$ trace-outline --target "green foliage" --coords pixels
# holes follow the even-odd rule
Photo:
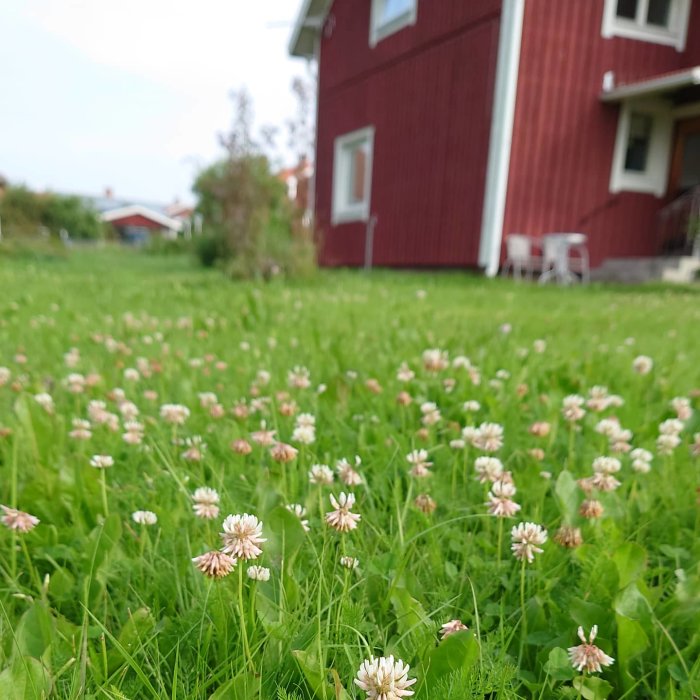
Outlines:
[[[94,240],[103,238],[104,232],[97,212],[84,203],[80,198],[49,193],[35,193],[22,186],[8,187],[0,199],[0,216],[2,220],[3,234],[8,237],[34,237],[40,235],[58,237],[64,230],[72,240]]]
[[[315,251],[309,232],[301,224],[301,215],[288,200],[284,183],[272,172],[269,160],[251,134],[251,116],[249,99],[245,91],[234,95],[235,113],[232,130],[220,140],[226,152],[226,156],[200,172],[193,186],[193,191],[197,197],[197,208],[205,223],[204,235],[197,244],[196,251],[201,264],[206,267],[218,265],[231,277],[242,279],[273,277],[282,272],[294,276],[304,276],[314,269]]]

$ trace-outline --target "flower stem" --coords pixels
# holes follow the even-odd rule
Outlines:
[[[101,488],[102,502],[104,517],[107,518],[109,514],[107,497],[106,474],[106,469],[101,469]]]
[[[503,531],[504,527],[503,518],[499,517],[498,522],[498,528],[497,551],[497,572],[500,572],[501,565],[502,549]]]
[[[42,586],[41,581],[31,559],[24,537],[19,536],[19,540],[26,559],[28,569],[30,574],[30,578],[33,579],[34,584],[37,588],[37,595],[41,596]]]
[[[247,661],[249,664],[251,672],[255,674],[255,667],[252,658],[249,645],[243,599],[243,565],[239,560],[238,565],[238,605],[242,638],[245,656]]]
[[[521,614],[521,629],[520,646],[518,664],[519,668],[521,666],[527,633],[527,622],[525,600],[525,581],[526,559],[524,556],[521,562],[520,581],[520,592]]]

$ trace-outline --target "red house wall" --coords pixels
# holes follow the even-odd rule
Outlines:
[[[162,225],[148,218],[138,214],[126,216],[109,222],[116,227],[135,226],[143,227],[154,230],[159,230],[164,228]]]
[[[369,46],[371,0],[335,0],[328,17],[321,45],[316,190],[316,221],[321,237],[320,261],[326,265],[362,265],[364,258],[366,223],[358,222],[331,225],[334,138],[369,125],[375,126],[371,205],[371,213],[378,217],[373,254],[373,264],[391,266],[465,266],[477,263],[500,19],[500,0],[419,0],[417,23],[381,40],[374,49]]]
[[[631,193],[610,194],[609,185],[618,118],[619,106],[602,104],[599,99],[604,72],[614,70],[617,83],[625,82],[700,64],[700,2],[693,2],[686,52],[681,53],[670,47],[622,38],[604,39],[601,35],[604,0],[527,0],[526,5],[504,233],[519,232],[535,235],[559,231],[581,231],[588,234],[592,266],[601,263],[605,258],[656,254],[657,238],[656,215],[663,201],[652,195]]]

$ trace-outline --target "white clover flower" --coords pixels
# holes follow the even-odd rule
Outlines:
[[[314,415],[309,413],[300,413],[296,418],[296,427],[306,427],[315,428],[316,423],[316,419]]]
[[[219,534],[223,542],[222,552],[240,559],[255,559],[261,555],[262,549],[258,546],[267,541],[262,535],[262,524],[255,515],[246,514],[228,515],[222,524],[223,532]]]
[[[503,445],[503,436],[504,430],[502,425],[490,422],[484,422],[479,426],[477,435],[474,440],[476,447],[486,452],[494,452],[500,449]]]
[[[351,509],[355,503],[355,498],[354,494],[341,492],[337,498],[331,493],[330,500],[334,510],[327,513],[325,518],[328,525],[341,532],[347,532],[356,528],[358,523],[361,519],[361,515],[351,512]]]
[[[498,458],[485,456],[476,458],[475,463],[475,469],[477,473],[477,478],[480,483],[495,482],[500,479],[504,471],[502,462]]]
[[[568,395],[563,399],[562,406],[562,414],[565,420],[572,423],[581,420],[585,415],[585,411],[582,407],[586,401],[581,395]]]
[[[637,373],[641,375],[645,375],[650,373],[653,367],[653,362],[652,358],[644,355],[640,355],[634,359],[632,364],[633,370]]]
[[[440,631],[441,639],[444,639],[453,634],[460,631],[468,630],[468,627],[458,619],[455,619],[443,624]]]
[[[48,414],[53,414],[54,410],[54,403],[53,399],[50,394],[46,393],[39,393],[34,396],[34,399],[38,405],[42,407]]]
[[[269,581],[270,577],[270,569],[260,566],[253,565],[248,567],[247,571],[247,575],[251,580],[260,581]]]
[[[423,352],[422,357],[424,368],[429,371],[434,372],[439,372],[449,367],[449,360],[447,352],[439,349],[428,349]]]
[[[415,683],[417,679],[409,679],[408,675],[410,667],[400,660],[395,660],[393,656],[376,658],[371,656],[369,660],[365,660],[358,671],[354,682],[358,687],[366,692],[368,700],[397,700],[415,694],[408,688]]]
[[[334,477],[333,471],[331,470],[329,466],[321,464],[312,465],[308,473],[310,483],[314,484],[329,485],[333,483]]]
[[[516,493],[516,487],[509,481],[498,480],[493,483],[486,503],[489,513],[497,517],[513,517],[522,507],[511,499]]]
[[[111,467],[115,464],[112,456],[108,455],[93,455],[90,459],[90,466],[97,469],[103,469]]]
[[[669,419],[662,422],[659,426],[659,433],[663,435],[678,435],[683,431],[684,426],[683,422],[677,419]]]
[[[529,522],[523,522],[513,527],[511,533],[512,543],[511,548],[515,557],[522,561],[526,560],[531,564],[534,560],[534,554],[544,552],[540,546],[547,542],[547,531],[541,526],[537,524]]]
[[[146,510],[139,510],[132,513],[132,518],[137,524],[146,525],[153,525],[157,523],[157,516],[154,512]]]
[[[404,383],[409,382],[415,378],[415,374],[410,368],[406,362],[402,362],[397,372],[397,380]]]
[[[294,429],[291,438],[292,441],[300,444],[307,445],[313,444],[316,439],[315,429],[313,425],[297,425]]]
[[[196,516],[203,519],[213,519],[219,516],[219,505],[220,498],[218,492],[210,487],[198,487],[193,494],[194,503],[192,507]]]
[[[568,653],[573,667],[580,672],[584,670],[589,673],[601,673],[602,667],[614,664],[614,659],[606,654],[596,646],[593,643],[597,635],[597,624],[592,627],[588,640],[586,638],[582,627],[578,627],[578,636],[583,644],[568,648]]]
[[[163,404],[160,409],[160,416],[164,421],[173,425],[183,425],[189,416],[190,414],[189,408],[180,404]]]
[[[432,466],[432,462],[428,461],[428,452],[423,449],[413,451],[407,455],[406,459],[412,466],[410,473],[413,477],[423,478],[431,475],[430,468]]]
[[[693,411],[689,399],[685,397],[676,397],[671,400],[670,405],[672,409],[676,412],[678,420],[683,421],[689,420],[692,416]]]
[[[10,529],[22,533],[26,533],[30,531],[39,524],[40,520],[37,517],[25,512],[3,505],[0,506],[4,514],[1,519],[4,525]]]
[[[363,479],[357,470],[349,463],[347,459],[343,458],[336,462],[336,470],[339,480],[348,486],[357,486],[363,484]],[[359,467],[361,463],[359,456],[355,456],[355,467]]]
[[[308,389],[311,385],[309,369],[301,366],[295,366],[288,374],[288,383],[290,387],[300,389]]]

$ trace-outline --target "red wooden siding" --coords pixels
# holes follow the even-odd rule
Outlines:
[[[613,69],[618,83],[647,77],[700,64],[700,2],[694,2],[690,20],[687,49],[681,54],[673,48],[623,38],[603,39],[601,35],[604,0],[527,0],[504,232],[520,232],[536,235],[548,232],[577,230],[588,234],[592,265],[600,264],[604,258],[655,254],[657,242],[656,214],[664,202],[652,195],[629,193],[610,194],[609,186],[619,107],[599,103],[603,74]]]
[[[374,264],[398,266],[475,266],[478,252],[499,27],[500,0],[420,0],[417,23],[379,42],[374,49],[369,47],[370,0],[334,0],[321,47],[317,165],[316,217],[322,238],[321,263],[328,265],[361,265],[364,259],[365,224],[360,222],[331,225],[332,174],[335,137],[369,125],[375,126],[371,205],[371,213],[379,217],[375,233]]]

